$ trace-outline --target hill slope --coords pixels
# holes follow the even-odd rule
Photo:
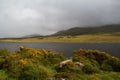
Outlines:
[[[89,34],[97,34],[110,33],[120,32],[120,25],[105,25],[107,26],[95,27],[75,27],[67,30],[56,32],[58,33],[53,34],[53,36],[61,36],[72,35],[72,36],[76,35]]]

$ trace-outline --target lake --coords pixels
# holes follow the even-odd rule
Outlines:
[[[22,46],[20,45],[32,48],[36,48],[39,49],[43,48],[47,49],[51,49],[58,52],[62,52],[66,57],[70,57],[72,56],[72,52],[75,50],[77,50],[81,48],[86,49],[96,49],[100,50],[104,52],[110,53],[112,55],[116,56],[120,58],[120,43],[18,43],[4,42],[0,42],[0,49],[8,49],[13,51],[18,50],[19,50],[19,46]]]

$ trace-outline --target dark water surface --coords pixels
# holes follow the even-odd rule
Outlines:
[[[19,46],[22,46],[20,45],[32,48],[36,48],[39,49],[43,48],[47,49],[51,49],[58,52],[62,52],[66,57],[70,57],[72,56],[72,52],[75,50],[77,50],[81,48],[86,49],[97,49],[111,54],[112,55],[116,56],[120,58],[120,43],[14,43],[4,42],[0,42],[0,49],[8,49],[13,51],[18,50],[19,50]]]

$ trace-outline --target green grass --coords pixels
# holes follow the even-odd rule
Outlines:
[[[119,80],[120,78],[120,72],[116,73],[117,72],[102,72],[104,73],[94,74],[85,75],[87,74],[81,74],[80,78],[77,80]]]
[[[51,37],[37,38],[31,38],[17,39],[6,39],[0,40],[0,42],[69,42],[74,43],[72,42],[83,43],[120,43],[120,37],[119,35],[118,37],[119,33],[114,33],[110,34],[101,34],[89,35],[85,35],[71,36],[55,36]]]

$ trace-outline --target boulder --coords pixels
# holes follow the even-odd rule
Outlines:
[[[59,68],[63,68],[63,66],[69,62],[72,62],[73,63],[81,69],[85,66],[85,65],[79,62],[73,62],[72,59],[68,59],[68,60],[63,61],[59,64]]]
[[[72,62],[72,59],[67,60],[63,61],[62,61],[59,66],[59,68],[60,68],[64,67],[62,66],[69,62]]]

